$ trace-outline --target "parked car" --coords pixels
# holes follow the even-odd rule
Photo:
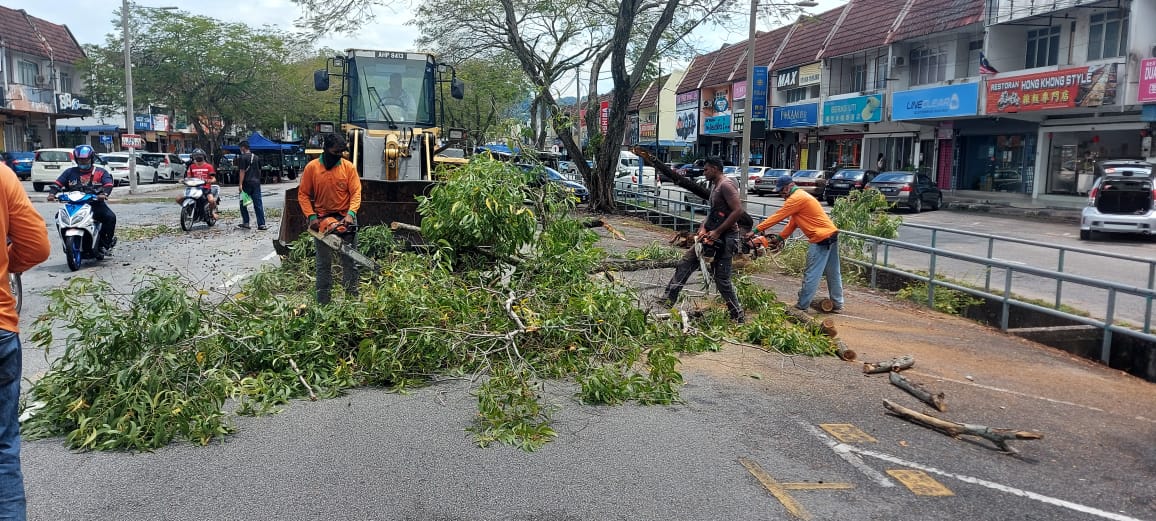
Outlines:
[[[563,190],[578,198],[579,203],[585,203],[589,201],[590,194],[586,186],[581,183],[567,179],[563,174],[552,168],[540,165],[520,164],[518,166],[526,171],[540,171],[541,175],[537,180],[531,183],[531,186],[540,186],[546,182],[556,183],[561,186]]]
[[[0,157],[9,168],[22,180],[30,179],[32,163],[35,157],[34,152],[5,152],[0,154]]]
[[[763,166],[748,166],[748,190],[752,190],[754,185],[763,175],[770,168]]]
[[[797,187],[819,199],[824,198],[824,193],[827,183],[828,172],[821,170],[798,170],[792,176]]]
[[[848,195],[853,191],[860,191],[878,174],[875,170],[852,169],[840,169],[828,180],[823,196],[828,205],[834,205],[836,199]]]
[[[1153,164],[1139,160],[1101,160],[1095,165],[1098,176],[1089,193],[1088,205],[1082,211],[1080,226],[1080,240],[1091,240],[1096,232],[1110,233],[1138,233],[1151,235],[1156,227],[1156,205],[1153,200],[1156,195],[1153,177]]]
[[[75,165],[73,158],[73,148],[45,148],[36,151],[30,171],[30,176],[35,191],[40,192],[44,190],[46,186],[53,183],[63,171]]]
[[[867,183],[866,188],[876,190],[883,194],[888,203],[898,206],[906,206],[914,213],[920,213],[925,206],[937,211],[942,205],[942,192],[927,175],[901,171],[892,171],[878,174],[874,179]]]
[[[754,183],[751,187],[750,191],[758,195],[774,194],[779,193],[776,186],[778,178],[784,175],[791,175],[792,171],[788,169],[769,169],[764,171],[762,176],[754,181]]]
[[[161,180],[170,181],[175,181],[184,177],[187,170],[187,166],[177,154],[164,153],[142,152],[138,159],[138,164],[142,161],[155,169],[152,181],[155,183]]]
[[[117,186],[130,184],[128,162],[129,157],[128,153],[107,153],[98,155],[105,163],[105,167],[112,176]],[[146,161],[142,161],[138,154],[136,161],[135,170],[138,184],[149,182],[157,182],[158,177],[156,168]]]

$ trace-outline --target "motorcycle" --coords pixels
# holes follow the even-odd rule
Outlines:
[[[196,222],[203,222],[211,228],[216,222],[208,205],[208,195],[211,187],[204,179],[189,177],[182,180],[185,187],[184,195],[180,199],[181,209],[180,222],[182,230],[189,232]]]
[[[78,191],[58,193],[56,199],[64,203],[64,207],[56,214],[56,224],[70,270],[75,271],[80,268],[83,260],[104,260],[104,255],[100,253],[99,238],[102,225],[93,218],[93,212],[90,204],[99,200],[95,194]]]

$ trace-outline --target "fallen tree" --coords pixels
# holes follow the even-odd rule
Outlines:
[[[945,420],[909,409],[884,399],[884,407],[890,412],[896,416],[911,422],[916,423],[956,438],[962,435],[969,435],[986,439],[994,443],[1003,452],[1011,454],[1018,454],[1018,451],[1007,443],[1012,440],[1033,440],[1042,439],[1043,435],[1039,432],[1010,429],[1002,429],[972,424],[966,424]]]

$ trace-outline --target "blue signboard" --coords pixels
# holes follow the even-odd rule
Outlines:
[[[753,74],[753,91],[751,103],[751,116],[752,120],[767,120],[768,69],[764,66],[755,66]]]
[[[892,100],[892,120],[903,120],[965,116],[977,115],[978,111],[979,87],[978,83],[962,84],[906,91],[894,92]]]
[[[773,113],[772,128],[793,128],[818,127],[818,103],[808,103],[774,108]]]
[[[134,115],[134,124],[135,130],[140,131],[148,131],[153,129],[152,124],[152,115]]]
[[[110,135],[100,135],[100,143],[105,144],[111,144],[112,142],[112,136]]]
[[[731,132],[731,115],[727,115],[710,117],[705,119],[704,124],[704,129],[703,134],[723,134]]]
[[[876,94],[874,95],[864,96],[835,100],[828,100],[823,103],[823,126],[833,125],[870,123],[882,121],[882,95]]]
[[[1148,122],[1156,122],[1156,105],[1148,104],[1142,105],[1141,121]]]

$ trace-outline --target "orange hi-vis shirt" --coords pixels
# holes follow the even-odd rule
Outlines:
[[[0,164],[0,234],[7,237],[8,243],[4,255],[0,256],[0,280],[6,281],[0,285],[0,329],[18,333],[19,317],[15,309],[15,299],[11,291],[11,285],[7,283],[10,273],[23,273],[44,261],[50,256],[50,246],[45,221],[34,207],[16,175],[7,165]]]
[[[790,218],[788,223],[779,235],[784,238],[790,237],[796,228],[800,228],[811,243],[818,243],[831,236],[839,230],[823,210],[818,200],[806,192],[796,188],[788,197],[780,209],[756,226],[757,232],[762,232],[785,219]]]
[[[299,187],[298,202],[307,219],[311,215],[322,216],[335,213],[345,214],[350,211],[357,213],[361,205],[361,182],[355,167],[350,161],[343,159],[334,168],[326,170],[319,158],[308,163],[303,171]]]

